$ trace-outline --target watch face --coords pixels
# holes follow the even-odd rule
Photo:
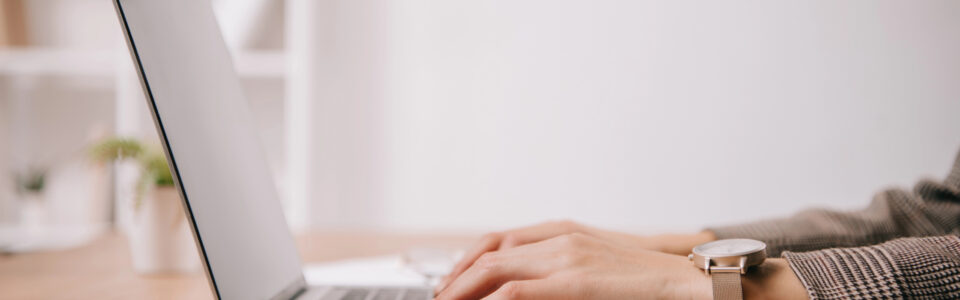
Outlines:
[[[764,250],[766,246],[764,243],[756,240],[748,239],[726,239],[707,243],[698,246],[693,249],[693,252],[702,256],[714,257],[733,256],[743,255]]]

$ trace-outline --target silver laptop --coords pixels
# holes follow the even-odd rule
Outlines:
[[[295,244],[284,217],[267,162],[256,135],[251,115],[228,51],[217,25],[209,0],[114,0],[116,9],[169,162],[182,197],[213,293],[221,299],[430,299],[433,295],[429,288],[315,287],[306,285]]]

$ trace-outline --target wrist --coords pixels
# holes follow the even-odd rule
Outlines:
[[[692,265],[686,257],[679,257],[677,263],[682,268],[678,270],[680,276],[671,281],[675,283],[671,288],[665,289],[672,292],[661,296],[656,298],[673,299],[698,299],[709,300],[713,299],[712,290],[712,278],[702,270]]]
[[[763,261],[763,253],[755,251],[740,257],[740,267],[748,267],[744,275],[727,273],[718,273],[712,276],[707,275],[710,288],[707,294],[711,300],[714,296],[713,292],[718,288],[721,293],[720,297],[726,298],[736,291],[731,289],[735,287],[741,289],[743,299],[808,299],[807,293],[799,279],[793,271],[788,261],[781,258],[770,258]],[[691,259],[695,262],[701,262],[700,268],[714,269],[702,264],[712,265],[709,254],[705,257],[697,255],[703,255],[704,248],[699,248],[695,254],[691,254]],[[715,247],[727,244],[735,245],[747,242],[757,243],[761,252],[763,244],[757,241],[732,239],[709,244],[701,247]],[[730,256],[719,255],[717,260],[727,259],[727,263],[719,263],[719,266],[731,266]],[[731,284],[732,275],[739,277],[740,284]],[[712,233],[706,232],[710,235],[703,234],[699,237],[715,239]],[[712,278],[721,274],[728,278]],[[720,286],[712,286],[719,282]],[[735,271],[741,268],[734,268]]]
[[[689,299],[698,299],[711,300],[713,299],[712,290],[712,279],[704,272],[695,267],[689,266],[697,272],[691,279],[687,288],[690,294],[688,295]]]
[[[749,300],[756,299],[809,299],[805,289],[785,259],[777,258],[769,258],[764,263],[751,270],[742,277],[743,292],[744,298]]]
[[[809,299],[805,289],[790,267],[788,262],[784,259],[772,258],[753,268],[741,278],[743,293],[743,298],[747,300],[760,299]],[[690,270],[684,272],[685,276],[680,282],[684,282],[676,288],[672,298],[705,299],[713,299],[712,278],[700,269],[690,266]]]

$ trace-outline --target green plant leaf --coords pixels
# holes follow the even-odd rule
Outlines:
[[[153,186],[174,186],[174,181],[165,157],[162,152],[152,147],[145,147],[139,140],[128,138],[111,138],[97,144],[90,148],[90,155],[92,160],[105,163],[131,159],[136,160],[139,164],[141,168],[141,175],[137,183],[134,207],[138,209],[141,205],[144,194]]]
[[[144,147],[140,142],[134,139],[126,138],[113,138],[102,141],[90,148],[90,156],[94,161],[103,162],[111,162],[126,159],[137,159],[144,151]]]
[[[149,174],[152,178],[152,183],[158,186],[172,186],[174,183],[170,169],[166,159],[164,155],[155,151],[150,151],[143,156],[141,161],[145,172]]]
[[[25,192],[34,193],[38,193],[44,191],[46,180],[46,171],[39,169],[31,169],[25,172],[15,174],[15,183],[16,183],[18,192],[25,193]]]

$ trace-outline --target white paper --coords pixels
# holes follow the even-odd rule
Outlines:
[[[327,263],[307,264],[304,268],[304,274],[307,282],[312,285],[337,285],[360,286],[427,286],[427,279],[423,276],[404,266],[400,255],[389,255],[345,260]]]

